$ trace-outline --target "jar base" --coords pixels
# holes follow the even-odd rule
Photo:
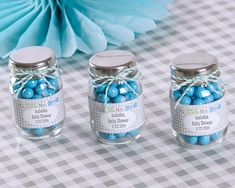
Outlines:
[[[106,133],[100,132],[93,129],[94,132],[97,138],[97,142],[98,141],[104,144],[114,145],[118,145],[125,144],[129,143],[138,139],[141,137],[141,129],[139,128],[140,129],[135,129],[125,133],[116,133],[118,134]]]
[[[110,141],[107,140],[99,137],[97,137],[97,140],[101,143],[111,145],[117,145],[126,144],[136,140],[140,138],[141,136],[141,134],[139,134],[133,137],[129,137],[127,140],[127,138],[123,139],[119,139],[114,142]]]
[[[197,142],[198,143],[193,144],[187,143],[184,138],[184,136],[179,133],[175,132],[177,131],[171,130],[173,131],[173,135],[175,136],[177,140],[180,145],[186,148],[193,149],[204,148],[208,148],[215,145],[223,142],[225,138],[226,132],[227,134],[228,127],[227,127],[222,131],[221,131],[222,133],[220,137],[221,138],[219,138],[215,140],[210,141],[208,144],[201,144]]]
[[[20,135],[26,139],[33,140],[39,140],[48,138],[53,137],[54,137],[60,134],[62,130],[63,122],[62,122],[55,125],[49,127],[41,128],[33,128],[35,129],[29,128],[23,128],[16,125],[16,127]]]

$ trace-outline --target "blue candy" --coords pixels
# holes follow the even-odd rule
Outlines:
[[[201,86],[197,86],[196,88],[195,86],[195,96],[198,98],[203,98],[211,95],[210,91],[206,89],[206,88]]]
[[[214,99],[213,95],[209,95],[211,96],[208,96],[204,98],[203,99],[205,103],[210,103],[214,101]]]
[[[25,86],[26,87],[31,88],[35,88],[37,86],[38,82],[37,80],[29,80]]]
[[[131,92],[129,92],[129,93],[125,95],[126,100],[129,101],[127,100],[132,100],[136,98],[137,96],[137,95]]]
[[[36,93],[33,97],[33,99],[38,99],[42,98],[42,96],[37,94]]]
[[[129,86],[137,93],[140,93],[140,88],[137,82],[133,81],[128,81]]]
[[[195,101],[194,99],[192,104],[195,105],[200,105],[205,104],[204,100],[199,98],[196,98]]]
[[[129,88],[127,84],[124,83],[117,86],[118,92],[118,93],[122,95],[126,95],[129,91]]]
[[[222,132],[220,131],[215,133],[211,135],[210,134],[211,139],[215,141],[216,140],[217,140],[222,136]]]
[[[22,91],[22,97],[27,99],[31,99],[34,95],[34,91],[30,88],[24,88]]]
[[[177,91],[174,91],[172,95],[173,95],[173,99],[176,101],[179,99],[182,94],[180,90],[175,90]]]
[[[223,94],[222,92],[216,92],[212,93],[212,94],[214,98],[214,100],[218,100],[218,99],[222,98]]]
[[[126,133],[119,133],[115,135],[119,138],[121,138],[126,136]]]
[[[44,94],[44,96],[47,92],[47,85],[45,84],[38,84],[35,88],[35,92],[36,90],[37,94],[42,95]]]
[[[112,86],[111,85],[108,89],[107,93],[108,95],[108,97],[113,98],[115,98],[118,94],[118,89],[116,87]]]
[[[96,90],[97,93],[101,93],[105,92],[105,90],[108,84],[106,83],[104,84],[103,84],[97,87]]]
[[[196,88],[192,87],[187,91],[186,95],[190,97],[192,97],[194,95],[194,91],[195,89]],[[183,92],[185,92],[185,90],[189,87],[183,87]]]
[[[45,84],[46,82],[47,81],[43,78],[37,80],[38,84]]]
[[[43,136],[43,135],[45,131],[45,129],[43,128],[35,128],[34,130],[33,128],[33,133],[37,136]]]
[[[191,98],[187,96],[185,96],[181,99],[180,104],[189,105],[191,104]]]
[[[193,145],[197,143],[198,139],[198,137],[196,136],[190,136],[184,135],[183,137],[186,143],[187,141],[188,144],[192,144]]]
[[[221,90],[216,83],[211,83],[207,85],[206,88],[207,89],[211,92],[220,91],[221,91]]]
[[[58,83],[57,79],[53,78],[48,78],[48,81],[53,88],[53,89],[57,90],[58,88],[59,83]]]
[[[114,98],[112,100],[113,103],[118,103],[126,101],[126,98],[124,96],[120,95],[119,95]]]
[[[104,93],[100,93],[97,97],[98,101],[104,103],[105,103],[105,94]],[[106,99],[106,103],[109,103],[110,101],[110,99],[107,95]]]
[[[139,132],[139,130],[138,129],[134,129],[134,130],[128,132],[127,134],[130,136],[134,136],[138,134]]]
[[[106,137],[107,140],[112,141],[116,140],[116,138],[115,134],[107,134]]]
[[[47,88],[47,92],[48,96],[51,96],[56,93],[55,92],[54,90],[49,88],[48,90]]]
[[[206,145],[210,143],[210,136],[199,136],[198,139],[199,143],[203,145]]]

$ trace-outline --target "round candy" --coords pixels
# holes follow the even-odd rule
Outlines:
[[[198,98],[203,98],[211,95],[210,91],[206,89],[206,88],[201,86],[197,86],[196,88],[195,86],[195,96]]]
[[[38,84],[35,89],[36,93],[37,91],[37,94],[41,95],[44,94],[44,96],[47,91],[47,85],[45,84]]]
[[[137,96],[137,95],[131,92],[129,92],[129,93],[125,95],[126,100],[129,101],[127,100],[132,100],[136,98]]]
[[[218,132],[217,132],[213,134],[210,136],[213,141],[214,139],[214,141],[219,139],[222,135],[222,132],[220,131]]]
[[[105,103],[105,94],[104,93],[100,93],[97,98],[99,102]],[[109,103],[110,101],[110,99],[107,95],[106,99],[106,103]]]
[[[114,141],[116,138],[115,134],[107,134],[106,139],[110,141]]]
[[[48,88],[47,91],[48,96],[50,96],[56,93],[55,92],[53,89]]]
[[[44,134],[45,130],[44,128],[35,128],[34,130],[33,128],[33,133],[37,136],[42,136]]]
[[[117,137],[120,138],[125,137],[126,133],[120,133],[116,134]]]
[[[137,93],[140,93],[140,89],[138,83],[134,81],[128,81],[129,86]],[[131,90],[130,89],[130,91],[131,91]]]
[[[206,88],[211,92],[220,91],[221,90],[216,83],[211,83],[207,85]]]
[[[29,88],[35,88],[37,86],[38,82],[37,80],[29,80],[25,86]]]
[[[97,94],[98,93],[102,93],[106,91],[105,90],[108,84],[106,83],[101,85],[99,85],[96,89]]]
[[[214,100],[218,100],[218,99],[222,98],[223,94],[222,92],[215,92],[212,94],[214,98]]]
[[[131,136],[134,136],[138,134],[139,132],[139,130],[138,129],[134,129],[134,130],[128,132],[127,134]]]
[[[184,135],[184,137],[183,137],[186,143],[187,141],[188,144],[192,144],[193,145],[197,143],[198,139],[198,137],[196,136],[190,136]]]
[[[209,95],[211,96],[208,96],[204,98],[203,99],[205,103],[210,103],[214,101],[214,99],[213,95]]]
[[[38,99],[42,98],[42,96],[37,94],[36,93],[33,97],[33,99]]]
[[[191,104],[191,98],[187,96],[185,96],[181,99],[180,104],[189,105]]]
[[[198,139],[199,143],[203,145],[206,145],[210,143],[210,136],[199,136]]]
[[[118,83],[117,82],[113,82],[110,86],[117,87],[118,85]]]
[[[196,88],[192,87],[187,91],[186,95],[190,97],[194,95],[194,91],[195,89]],[[183,87],[183,91],[184,93],[187,88],[188,90],[188,87]]]
[[[126,95],[129,91],[129,88],[127,84],[124,83],[117,86],[118,92],[118,93],[122,95]]]
[[[45,78],[42,78],[37,80],[38,84],[45,84],[46,82]]]
[[[19,89],[20,88],[20,84],[15,84],[17,83],[13,84],[13,90]]]
[[[31,99],[34,95],[34,91],[30,88],[24,88],[22,91],[22,97],[27,99]]]
[[[126,101],[126,98],[124,96],[120,95],[117,96],[113,99],[112,100],[113,103],[118,103]]]
[[[180,90],[175,90],[177,91],[174,91],[172,95],[173,95],[173,99],[176,101],[180,98],[181,94],[182,94]]]
[[[108,95],[108,97],[113,98],[115,98],[118,94],[118,89],[116,87],[112,86],[111,85],[108,89],[107,93]]]
[[[195,105],[201,105],[205,103],[203,99],[197,98],[195,100],[194,99],[192,104]]]
[[[53,88],[53,89],[57,90],[55,89],[58,89],[58,84],[59,86],[57,79],[53,78],[48,78],[48,81]]]

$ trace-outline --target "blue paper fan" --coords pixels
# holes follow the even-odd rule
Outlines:
[[[156,27],[155,21],[161,20],[169,15],[166,9],[171,0],[135,0],[137,1],[127,0],[36,0],[0,0],[0,57],[7,57],[14,49],[18,49],[26,46],[39,45],[44,45],[54,49],[58,57],[67,57],[73,55],[77,49],[85,53],[90,53],[105,50],[108,44],[119,45],[123,43],[134,39],[136,34],[143,33]]]

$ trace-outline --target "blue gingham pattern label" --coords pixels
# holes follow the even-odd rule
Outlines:
[[[90,97],[89,96],[90,118],[91,127],[98,131],[106,133],[120,133],[127,132],[131,130],[136,129],[142,126],[143,125],[145,120],[144,115],[143,96],[141,95],[135,99],[129,101],[118,103],[110,103],[106,104],[95,101]]]
[[[216,132],[224,130],[227,126],[228,124],[227,107],[226,102],[226,98],[225,96],[220,99],[214,102],[206,104],[200,105],[187,105],[179,104],[175,109],[175,102],[171,101],[171,105],[172,125],[173,129],[177,132],[186,135],[195,136],[208,135],[212,134]]]
[[[17,98],[13,96],[13,108],[14,114],[13,118],[14,124],[20,127],[27,128],[42,128],[51,126],[61,122],[65,117],[65,111],[63,94],[63,90],[62,89],[55,94],[51,96],[39,99],[25,99]]]

